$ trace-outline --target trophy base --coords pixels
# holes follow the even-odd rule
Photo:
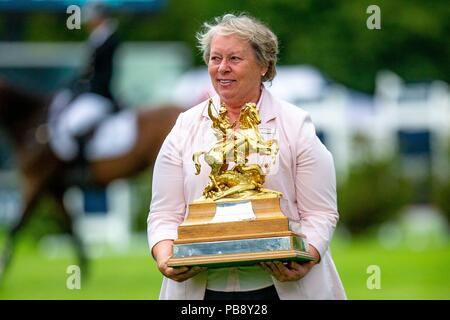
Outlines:
[[[307,252],[307,244],[304,238],[293,234],[288,236],[248,239],[221,241],[201,242],[185,244],[175,244],[174,249],[174,254],[167,264],[171,267],[192,266],[201,266],[211,268],[218,268],[236,266],[247,266],[257,264],[258,262],[277,261],[290,261],[305,262],[312,261],[313,257]]]
[[[172,267],[191,266],[204,266],[210,268],[253,265],[265,261],[293,261],[306,262],[314,259],[308,253],[308,244],[304,235],[295,233],[290,230],[288,220],[280,210],[280,195],[274,194],[260,198],[247,200],[225,199],[217,203],[212,201],[189,204],[189,214],[187,218],[178,228],[178,239],[174,241],[173,255],[168,262],[168,266]]]

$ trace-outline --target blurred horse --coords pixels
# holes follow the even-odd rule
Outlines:
[[[9,229],[0,258],[0,281],[11,258],[16,238],[18,233],[29,219],[38,201],[42,196],[47,195],[52,197],[62,218],[63,230],[70,235],[76,250],[81,269],[86,269],[87,259],[82,242],[77,236],[73,228],[73,221],[64,206],[63,199],[64,192],[75,183],[70,178],[74,163],[60,160],[50,147],[48,141],[44,138],[47,134],[45,125],[48,119],[49,105],[50,99],[17,88],[0,79],[0,125],[11,140],[22,179],[23,206],[18,221]],[[137,111],[137,139],[133,147],[125,154],[114,158],[90,161],[88,165],[90,174],[92,178],[91,185],[105,186],[116,179],[130,177],[147,168],[152,167],[162,143],[174,124],[179,114],[183,109],[173,105],[162,105],[155,108]]]

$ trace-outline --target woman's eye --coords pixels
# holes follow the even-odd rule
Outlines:
[[[219,63],[221,59],[220,58],[220,57],[214,56],[210,58],[211,61],[217,63],[218,61]]]
[[[231,61],[239,61],[242,59],[240,57],[234,56],[232,58],[231,56]]]

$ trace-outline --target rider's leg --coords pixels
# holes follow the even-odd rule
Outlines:
[[[71,133],[78,146],[78,153],[74,162],[76,167],[74,171],[78,177],[80,184],[89,184],[94,180],[90,169],[87,148],[89,142],[94,136],[97,129],[104,120],[111,114],[113,106],[112,102],[105,98],[96,94],[90,93],[83,93],[73,102],[71,106],[74,115],[77,115],[77,119],[73,120]]]

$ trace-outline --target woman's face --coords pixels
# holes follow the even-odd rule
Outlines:
[[[213,86],[223,102],[229,107],[234,108],[239,108],[248,102],[255,102],[259,99],[261,82],[261,77],[267,70],[267,68],[259,64],[250,43],[234,35],[225,36],[221,35],[217,35],[213,37],[211,44],[210,57],[208,63],[208,70]]]

